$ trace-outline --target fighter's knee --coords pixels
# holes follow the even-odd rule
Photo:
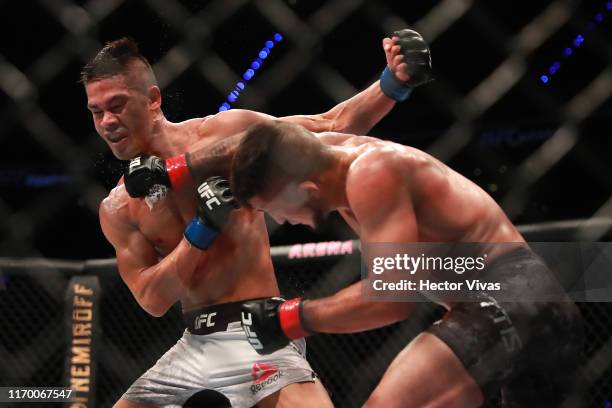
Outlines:
[[[363,408],[374,408],[391,407],[395,406],[388,394],[383,392],[376,389],[370,396],[366,402],[363,406]]]
[[[114,404],[112,408],[131,408],[130,403],[129,401],[124,400],[120,399]]]
[[[113,406],[113,408],[155,408],[149,405],[135,403],[124,399],[119,399]]]

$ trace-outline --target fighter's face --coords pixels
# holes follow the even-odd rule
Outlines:
[[[146,136],[151,128],[152,116],[149,106],[149,99],[145,93],[128,84],[127,77],[122,74],[90,82],[86,86],[86,91],[88,102],[88,109],[91,111],[95,127],[98,133],[109,146],[113,153],[118,159],[125,160],[131,159],[141,153],[146,143]]]
[[[287,222],[293,225],[301,224],[309,226],[315,229],[325,220],[325,213],[319,209],[314,200],[311,196],[308,191],[296,185],[285,186],[278,194],[265,198],[261,196],[255,196],[248,203],[254,208],[266,212],[279,224]]]

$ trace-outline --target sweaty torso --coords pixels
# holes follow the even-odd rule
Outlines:
[[[497,243],[525,243],[523,238],[493,199],[478,186],[426,153],[410,147],[376,139],[328,133],[320,136],[325,143],[335,145],[352,153],[354,159],[350,165],[346,188],[360,181],[350,177],[350,173],[364,166],[369,166],[368,171],[376,171],[375,167],[382,163],[393,162],[394,168],[400,175],[401,184],[396,187],[409,195],[413,211],[413,218],[407,221],[406,228],[416,228],[416,233],[413,237],[413,242],[466,242],[481,243],[478,250],[487,254],[486,265],[515,246],[491,245]],[[438,291],[420,291],[430,300],[450,309],[454,304],[454,300]],[[349,198],[349,206],[338,211],[361,238],[360,222],[351,209],[351,201]],[[378,202],[384,201],[385,197],[364,190],[357,185],[353,190],[358,192],[351,195],[353,200],[374,200]],[[443,276],[436,277],[443,280]]]
[[[351,167],[361,166],[360,158],[368,155],[370,160],[374,159],[380,162],[392,160],[401,164],[402,178],[405,182],[405,186],[397,186],[405,189],[410,194],[415,214],[418,242],[485,242],[489,243],[510,242],[523,242],[523,239],[501,209],[489,195],[478,186],[426,153],[410,147],[374,138],[330,133],[321,133],[320,138],[327,144],[336,145],[351,151],[355,158]],[[359,224],[349,207],[338,211],[359,235]],[[365,191],[362,199],[384,200],[384,197],[368,197]]]
[[[248,209],[240,209],[233,212],[230,221],[201,259],[192,279],[188,283],[187,294],[180,300],[185,311],[199,306],[229,302],[252,298],[265,297],[278,295],[278,290],[269,253],[269,242],[263,213]],[[183,238],[184,229],[196,213],[197,199],[194,183],[185,187],[178,191],[166,191],[160,190],[146,198],[130,198],[122,185],[118,186],[111,194],[119,205],[124,205],[129,213],[129,217],[154,248],[160,259],[168,256]],[[188,136],[190,145],[204,146],[207,142],[214,143],[240,131],[227,126],[222,126],[213,118],[194,120],[177,124],[175,130],[183,138]]]

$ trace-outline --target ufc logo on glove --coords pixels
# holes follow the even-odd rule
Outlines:
[[[130,161],[129,166],[130,171],[133,171],[135,167],[137,167],[141,165],[141,159],[140,157],[136,157]]]
[[[198,187],[198,194],[199,192],[201,198],[206,199],[206,205],[210,211],[211,210],[212,210],[211,204],[215,202],[218,207],[220,205],[220,201],[218,199],[213,193],[209,185],[205,182]]]

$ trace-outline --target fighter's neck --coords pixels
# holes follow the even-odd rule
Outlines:
[[[154,155],[164,159],[178,155],[186,152],[189,146],[194,144],[190,139],[191,132],[187,129],[183,129],[184,124],[179,124],[168,121],[162,114],[160,117],[154,121],[150,133],[149,144],[146,149],[148,154]]]
[[[331,152],[333,157],[332,164],[323,172],[318,175],[317,179],[317,183],[320,189],[320,194],[323,201],[330,211],[337,209],[348,208],[348,200],[346,194],[346,182],[349,169],[355,158],[352,152],[342,149],[332,147]]]

